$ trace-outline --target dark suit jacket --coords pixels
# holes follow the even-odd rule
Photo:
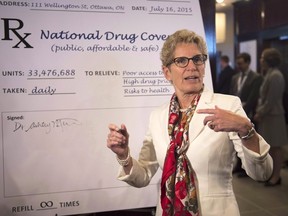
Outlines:
[[[230,86],[232,78],[236,73],[236,72],[232,67],[228,65],[228,66],[223,69],[220,74],[219,77],[217,84],[216,91],[214,91],[218,93],[229,94],[230,90]]]
[[[243,85],[240,95],[238,95],[237,90],[238,80],[242,73],[238,73],[232,77],[232,79],[230,87],[230,94],[239,96],[243,105],[243,108],[250,119],[252,120],[253,116],[254,116],[257,104],[257,102],[259,98],[259,92],[261,85],[263,81],[263,77],[256,73],[250,70],[248,73],[247,77],[244,84]]]

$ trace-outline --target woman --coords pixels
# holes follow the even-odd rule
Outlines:
[[[161,194],[157,208],[156,215],[234,215],[240,215],[232,187],[232,177],[233,159],[237,152],[248,175],[256,180],[263,181],[270,177],[272,170],[272,162],[268,152],[270,147],[261,136],[257,134],[242,108],[239,98],[227,95],[215,94],[203,85],[203,79],[205,72],[205,62],[207,58],[207,50],[205,42],[199,35],[187,30],[181,30],[176,32],[167,39],[163,46],[161,53],[162,68],[165,76],[174,86],[175,92],[172,96],[170,102],[160,107],[151,113],[149,125],[138,160],[130,157],[128,141],[129,137],[126,126],[122,124],[120,128],[116,125],[110,123],[107,145],[117,156],[118,162],[124,167],[118,178],[136,187],[142,187],[148,185],[159,166],[163,171],[160,190]]]
[[[283,164],[283,151],[281,150],[281,146],[288,144],[286,130],[285,113],[282,101],[285,87],[285,83],[284,78],[282,74],[278,68],[281,63],[281,55],[277,49],[271,48],[263,50],[260,61],[261,66],[261,70],[264,77],[264,81],[260,89],[260,96],[254,119],[258,124],[258,130],[259,132],[271,146],[270,153],[273,159],[273,173],[270,179],[265,184],[265,186],[273,186],[280,185],[281,183],[280,171]]]

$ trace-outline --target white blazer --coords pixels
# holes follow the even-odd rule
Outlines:
[[[270,147],[263,138],[259,134],[260,142],[260,155],[254,152],[249,150],[243,146],[240,137],[234,132],[215,132],[203,124],[206,114],[199,114],[195,112],[189,127],[189,136],[190,144],[187,155],[195,172],[198,181],[199,201],[201,213],[202,216],[235,216],[240,215],[238,207],[232,187],[232,171],[236,153],[242,161],[242,165],[251,178],[258,181],[265,181],[272,175],[272,159],[268,153]],[[128,176],[120,169],[118,179],[124,181],[133,186],[138,187],[143,187],[149,184],[151,179],[159,167],[162,169],[164,164],[167,148],[170,142],[168,132],[168,122],[169,102],[153,111],[150,116],[150,120],[149,125],[138,160],[133,159],[133,167]],[[215,108],[215,104],[220,108],[228,110],[241,115],[246,116],[238,97],[221,94],[215,94],[205,87],[196,109]],[[159,199],[156,215],[162,215],[162,210]]]

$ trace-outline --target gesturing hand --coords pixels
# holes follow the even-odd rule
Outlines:
[[[107,138],[107,147],[111,149],[118,157],[120,159],[126,158],[128,154],[129,148],[128,150],[128,145],[129,135],[127,131],[126,126],[123,124],[122,123],[120,128],[114,124],[109,124],[108,129],[109,127],[109,132]]]
[[[216,132],[221,131],[230,132],[235,131],[233,132],[238,132],[240,133],[243,129],[244,133],[247,131],[247,122],[249,126],[251,124],[250,123],[248,119],[232,112],[227,110],[221,109],[217,106],[214,107],[216,108],[208,109],[201,109],[197,110],[197,113],[202,114],[208,114],[204,119],[204,125],[208,124],[209,128],[215,131]]]

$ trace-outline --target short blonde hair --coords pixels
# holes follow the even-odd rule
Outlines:
[[[174,33],[168,37],[166,41],[164,43],[160,54],[160,58],[162,63],[162,66],[167,66],[173,61],[174,57],[174,53],[177,45],[182,43],[187,44],[196,44],[202,54],[206,54],[207,56],[207,48],[206,43],[203,38],[199,35],[198,36],[195,32],[184,29],[183,30],[179,30]]]

